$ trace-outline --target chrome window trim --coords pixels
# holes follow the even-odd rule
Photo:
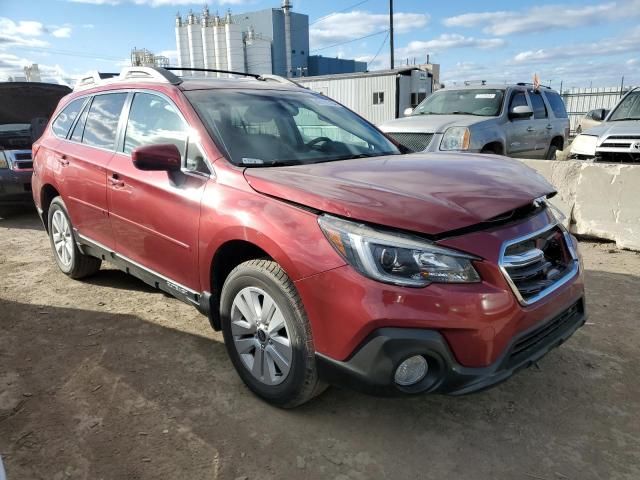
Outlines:
[[[560,279],[556,282],[529,299],[524,299],[514,282],[512,280],[506,268],[505,253],[508,247],[540,235],[558,226],[559,222],[552,222],[544,227],[533,232],[504,242],[501,247],[499,258],[499,267],[505,279],[521,305],[528,306],[537,302],[559,289],[571,280],[576,277],[580,270],[579,259],[571,238],[569,233],[560,225],[567,248],[572,258],[572,265],[570,270]]]

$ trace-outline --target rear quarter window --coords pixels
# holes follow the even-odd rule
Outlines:
[[[555,92],[551,92],[545,91],[544,94],[556,118],[568,118],[568,117],[564,102],[559,94]]]
[[[57,137],[66,138],[72,125],[79,113],[84,103],[85,98],[81,98],[73,101],[66,106],[57,116],[52,125],[53,132]]]

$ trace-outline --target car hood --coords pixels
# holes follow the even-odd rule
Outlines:
[[[602,137],[606,137],[610,135],[640,135],[640,120],[627,120],[625,121],[614,121],[604,122],[599,125],[584,131],[583,134],[592,135]]]
[[[71,92],[70,88],[62,85],[32,82],[2,82],[0,86],[0,125],[13,124],[30,124],[34,118],[49,118],[55,110],[60,99]]]
[[[372,223],[430,235],[434,235],[474,225],[528,204],[535,199],[555,192],[554,188],[538,173],[518,161],[496,156],[448,153],[417,154],[385,156],[288,167],[252,168],[245,169],[245,176],[252,188],[261,193],[313,208],[328,213]]]
[[[436,133],[443,133],[448,128],[452,126],[461,126],[465,127],[496,117],[487,117],[471,115],[435,115],[413,115],[389,121],[378,126],[384,132],[413,132]]]

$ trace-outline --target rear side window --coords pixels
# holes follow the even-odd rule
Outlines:
[[[529,91],[529,95],[534,113],[534,119],[543,119],[548,117],[546,106],[543,99],[541,94],[533,91]]]
[[[544,94],[556,118],[568,118],[564,102],[559,94],[555,92],[545,91]]]
[[[158,95],[143,93],[136,93],[132,102],[125,135],[124,148],[124,153],[130,153],[134,148],[146,145],[171,143],[176,145],[184,157],[187,135],[187,126],[178,113],[176,107]]]
[[[53,123],[52,126],[53,133],[57,136],[65,139],[73,123],[80,111],[85,100],[85,98],[81,98],[73,101],[62,110]]]
[[[82,139],[82,143],[92,146],[108,149],[114,149],[118,123],[123,106],[128,93],[115,93],[113,94],[104,94],[95,96],[88,112]]]

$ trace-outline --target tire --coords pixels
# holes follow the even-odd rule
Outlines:
[[[546,160],[556,160],[556,156],[558,149],[558,147],[554,145],[551,145],[545,157]]]
[[[76,243],[72,224],[65,205],[61,197],[55,197],[51,203],[48,212],[48,229],[50,241],[55,261],[62,272],[74,279],[80,279],[95,274],[100,268],[102,260],[97,258],[83,254],[79,249]]]
[[[299,295],[293,283],[276,262],[269,260],[251,260],[238,265],[226,279],[221,293],[220,310],[224,340],[230,358],[237,372],[251,391],[271,404],[283,408],[292,408],[303,404],[322,392],[327,387],[319,381],[315,361],[315,352],[311,329]],[[251,305],[255,306],[253,310],[247,308]]]

